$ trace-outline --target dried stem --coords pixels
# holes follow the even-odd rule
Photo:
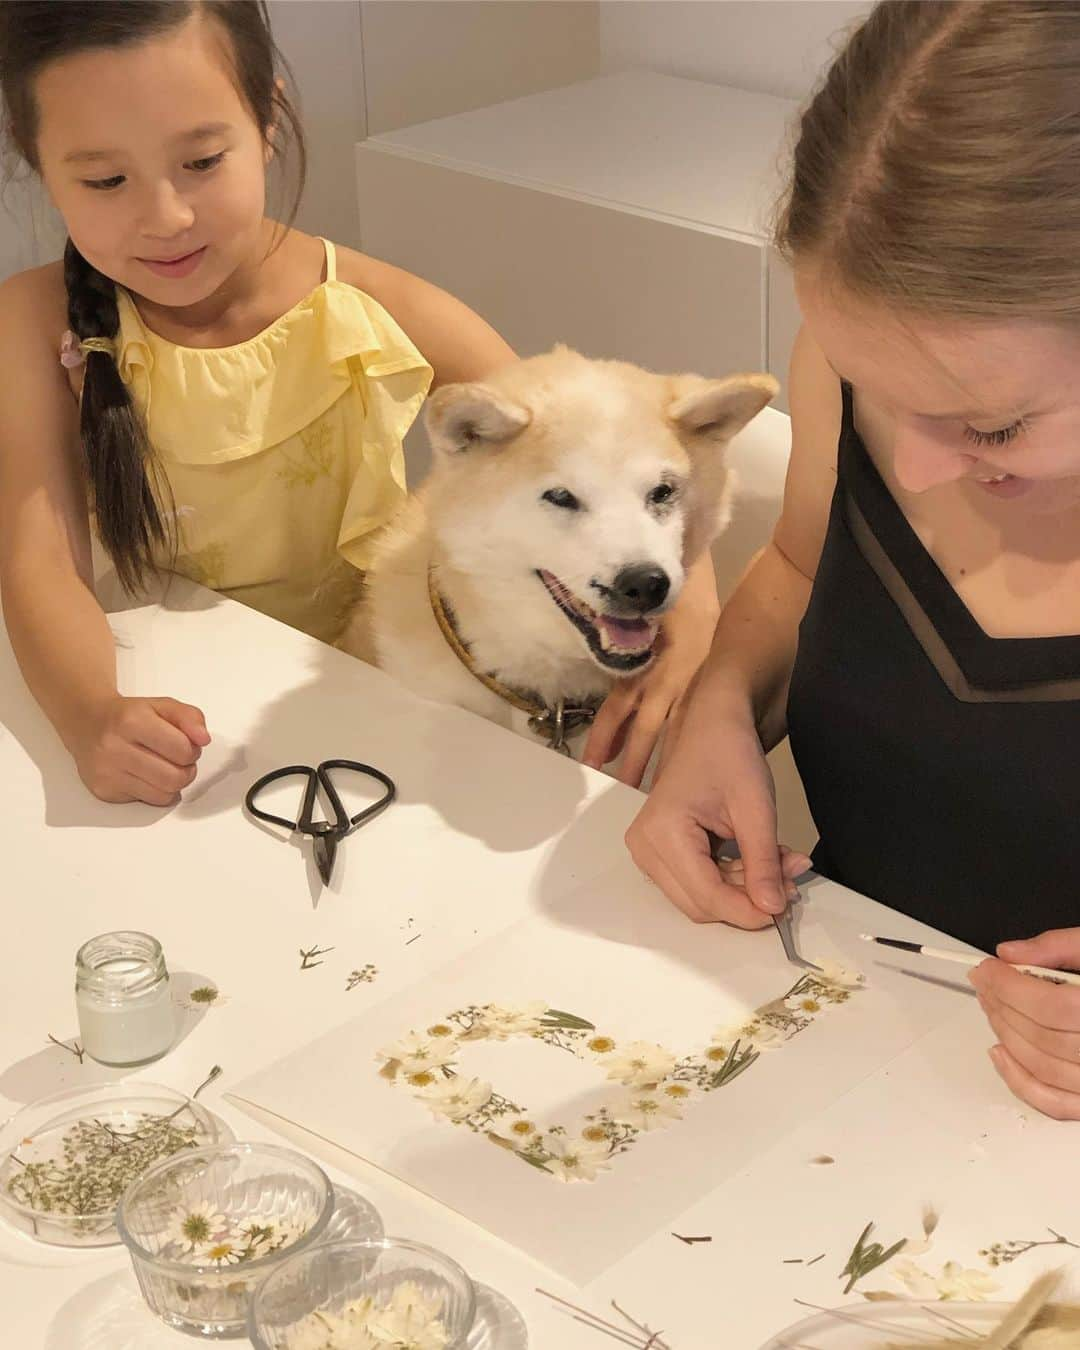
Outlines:
[[[48,1036],[48,1040],[59,1047],[73,1054],[78,1060],[81,1065],[84,1061],[85,1051],[74,1039],[71,1045],[57,1039],[50,1033]]]

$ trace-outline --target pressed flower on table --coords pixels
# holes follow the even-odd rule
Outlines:
[[[647,1089],[633,1095],[611,1111],[612,1119],[618,1123],[629,1125],[640,1131],[647,1132],[662,1128],[674,1121],[682,1119],[683,1113],[680,1104],[668,1095]]]
[[[742,1023],[717,1030],[710,1046],[679,1059],[659,1042],[618,1040],[574,1012],[561,1011],[540,1000],[514,1005],[491,1003],[465,1006],[427,1027],[425,1036],[413,1032],[379,1052],[384,1080],[406,1087],[437,1116],[475,1132],[535,1169],[563,1181],[592,1181],[609,1169],[613,1160],[633,1147],[640,1136],[681,1120],[687,1105],[732,1083],[756,1063],[762,1050],[779,1048],[808,1028],[826,1007],[847,1001],[860,979],[851,972],[840,972],[832,984],[816,976],[802,976],[783,994],[747,1015]],[[553,1122],[540,1128],[528,1107],[499,1094],[489,1082],[462,1076],[460,1060],[470,1052],[471,1042],[531,1039],[598,1067],[608,1080],[630,1090],[597,1105],[576,1128]]]
[[[378,1051],[378,1057],[391,1064],[395,1064],[407,1075],[440,1068],[453,1062],[461,1052],[455,1041],[446,1038],[426,1037],[411,1032],[399,1041]]]
[[[676,1064],[675,1056],[659,1044],[640,1041],[631,1043],[604,1060],[608,1078],[631,1086],[644,1086],[656,1083],[667,1077]]]
[[[607,1143],[583,1138],[569,1139],[561,1135],[549,1135],[544,1139],[545,1165],[548,1171],[561,1182],[592,1181],[600,1172],[609,1169],[611,1160],[611,1150]]]
[[[466,1080],[459,1077],[438,1081],[432,1086],[419,1093],[418,1097],[437,1115],[443,1116],[452,1121],[462,1121],[483,1108],[492,1098],[492,1085],[475,1078]]]

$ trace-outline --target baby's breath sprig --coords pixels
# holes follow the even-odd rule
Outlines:
[[[1051,1235],[1051,1239],[1033,1240],[1012,1240],[1002,1243],[996,1243],[986,1249],[981,1250],[979,1254],[985,1258],[993,1268],[1012,1262],[1036,1248],[1052,1246],[1065,1246],[1075,1249],[1080,1249],[1080,1244],[1074,1242],[1050,1227],[1046,1229]]]
[[[128,1185],[156,1163],[180,1151],[198,1147],[198,1127],[175,1124],[171,1118],[141,1112],[132,1130],[118,1130],[103,1121],[81,1119],[68,1128],[60,1139],[58,1156],[48,1160],[27,1162],[12,1153],[7,1160],[21,1170],[11,1172],[5,1183],[6,1192],[17,1202],[39,1212],[80,1216],[109,1216]]]
[[[364,983],[369,984],[374,982],[379,972],[373,964],[369,963],[361,968],[353,971],[347,976],[346,988],[347,992]]]

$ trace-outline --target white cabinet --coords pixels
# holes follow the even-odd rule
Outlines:
[[[627,71],[374,136],[357,146],[362,248],[441,284],[487,317],[523,355],[564,341],[592,355],[622,357],[659,370],[695,369],[707,374],[765,367],[784,379],[796,313],[787,269],[768,247],[768,221],[778,195],[783,148],[797,106],[785,99],[642,71]]]

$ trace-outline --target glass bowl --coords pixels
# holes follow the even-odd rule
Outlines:
[[[463,1350],[476,1316],[476,1291],[466,1272],[455,1262],[432,1248],[400,1238],[324,1243],[290,1255],[257,1286],[249,1307],[247,1333],[255,1350],[346,1350],[359,1339],[359,1329],[380,1319],[379,1342],[437,1344],[448,1350]],[[441,1323],[444,1336],[432,1335],[435,1320]]]
[[[1012,1304],[956,1302],[914,1302],[901,1298],[894,1302],[875,1302],[869,1306],[848,1306],[832,1311],[822,1311],[804,1319],[768,1340],[759,1350],[780,1350],[805,1344],[813,1345],[818,1350],[864,1350],[893,1343],[901,1339],[942,1344],[951,1331],[961,1335],[955,1344],[962,1344],[965,1333],[975,1345],[989,1344],[994,1330],[999,1330],[1005,1317],[1016,1307]]]
[[[154,1083],[122,1081],[68,1089],[41,1099],[21,1109],[0,1128],[0,1216],[39,1241],[57,1245],[87,1247],[115,1245],[121,1241],[115,1226],[116,1207],[130,1182],[171,1153],[229,1141],[234,1137],[228,1127],[198,1104],[174,1089]]]
[[[124,1193],[117,1214],[117,1229],[129,1252],[143,1296],[151,1310],[171,1327],[211,1339],[244,1336],[248,1296],[256,1284],[285,1259],[318,1241],[333,1218],[335,1190],[323,1170],[299,1153],[274,1145],[235,1143],[180,1154],[154,1167]]]

